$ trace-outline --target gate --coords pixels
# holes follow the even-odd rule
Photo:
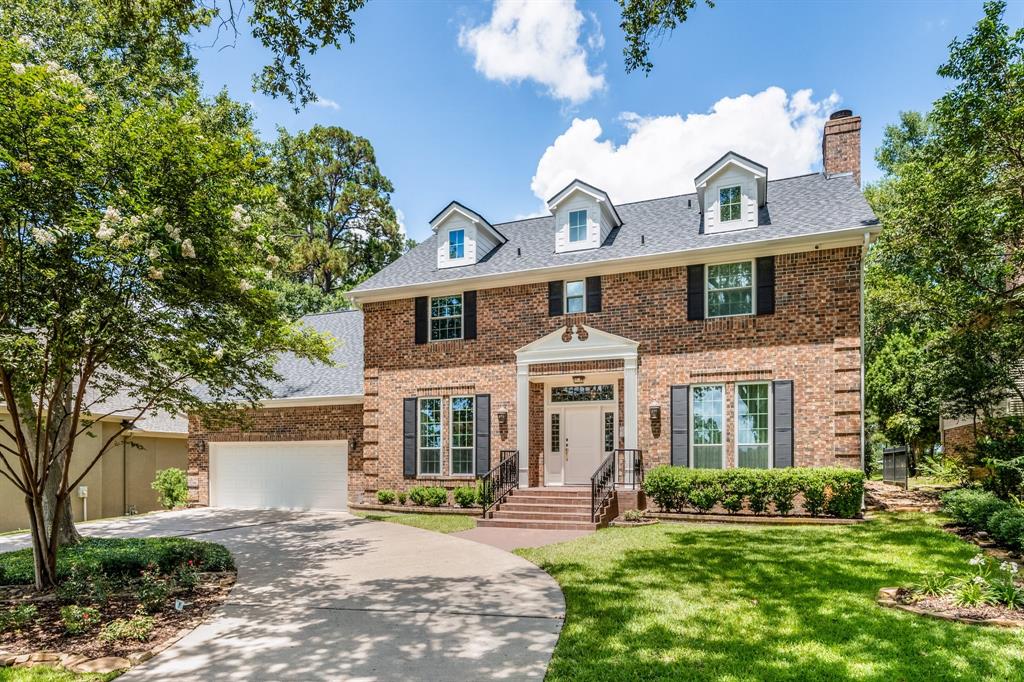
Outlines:
[[[908,484],[909,458],[907,446],[897,446],[899,447],[885,448],[883,451],[883,482],[888,484],[900,486],[907,490]]]

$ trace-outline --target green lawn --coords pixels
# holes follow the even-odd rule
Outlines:
[[[374,512],[361,512],[355,511],[354,515],[371,520],[391,522],[443,533],[451,533],[476,528],[476,516],[448,514]]]
[[[118,676],[118,672],[104,675],[94,674],[80,674],[71,672],[65,669],[45,666],[35,666],[30,668],[0,668],[0,682],[105,682]]]
[[[977,549],[938,528],[939,517],[901,513],[854,526],[810,526],[784,527],[665,523],[641,528],[611,528],[569,543],[517,551],[552,574],[563,588],[567,603],[567,619],[549,669],[548,680],[946,680],[1024,680],[1024,633],[954,624],[879,607],[873,602],[879,588],[910,583],[922,572],[963,569]]]

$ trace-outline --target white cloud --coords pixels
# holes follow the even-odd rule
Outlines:
[[[532,80],[546,87],[552,97],[575,104],[582,103],[604,88],[606,83],[603,74],[591,72],[587,62],[589,52],[579,43],[586,17],[576,8],[574,0],[553,0],[546,2],[523,0],[495,0],[491,17],[488,23],[475,26],[464,26],[460,29],[459,45],[474,56],[476,70],[488,78],[506,83],[519,83],[525,80]],[[585,39],[588,48],[598,52],[605,43],[595,16],[591,16],[597,31],[591,31]]]
[[[316,101],[312,103],[316,106],[336,111],[339,111],[341,108],[338,102],[331,99],[322,97],[318,97]]]
[[[645,117],[627,111],[619,117],[629,132],[629,138],[619,146],[602,137],[602,127],[596,118],[574,119],[570,127],[547,148],[539,161],[531,185],[534,194],[542,200],[548,199],[576,177],[607,191],[614,202],[621,203],[694,191],[694,178],[724,153],[732,150],[767,166],[770,180],[810,172],[820,160],[820,136],[826,117],[840,100],[835,92],[823,100],[813,100],[811,90],[799,90],[790,97],[780,87],[770,87],[762,92],[720,99],[707,114],[672,115]]]
[[[406,224],[406,218],[404,212],[400,209],[396,207],[395,209],[396,219],[398,226],[400,234],[404,236],[404,237],[408,237],[408,234]]]

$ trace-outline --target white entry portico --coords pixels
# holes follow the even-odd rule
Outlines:
[[[587,384],[591,386],[617,385],[620,375],[622,379],[622,440],[625,448],[637,448],[638,437],[638,342],[583,325],[571,325],[557,330],[517,350],[516,436],[519,459],[520,486],[529,486],[530,408],[531,366],[565,363],[583,363],[609,360],[622,362],[621,373],[587,372]],[[619,433],[615,417],[619,395],[616,387],[610,401],[605,394],[579,402],[560,402],[552,397],[552,389],[572,383],[571,376],[548,377],[545,383],[544,418],[544,461],[540,481],[542,485],[576,484],[587,482],[604,456],[607,440],[605,421],[611,413],[611,438],[617,448]],[[557,414],[554,434],[552,428],[552,414]]]

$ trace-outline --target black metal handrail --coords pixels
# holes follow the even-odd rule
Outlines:
[[[499,504],[515,489],[519,487],[519,450],[501,450],[499,464],[483,475],[479,482],[479,502],[482,508],[482,515],[486,517],[488,510]]]
[[[620,448],[613,451],[599,466],[591,478],[592,503],[591,508],[593,522],[599,522],[598,515],[617,488],[637,489],[643,485],[644,471],[641,450]]]

